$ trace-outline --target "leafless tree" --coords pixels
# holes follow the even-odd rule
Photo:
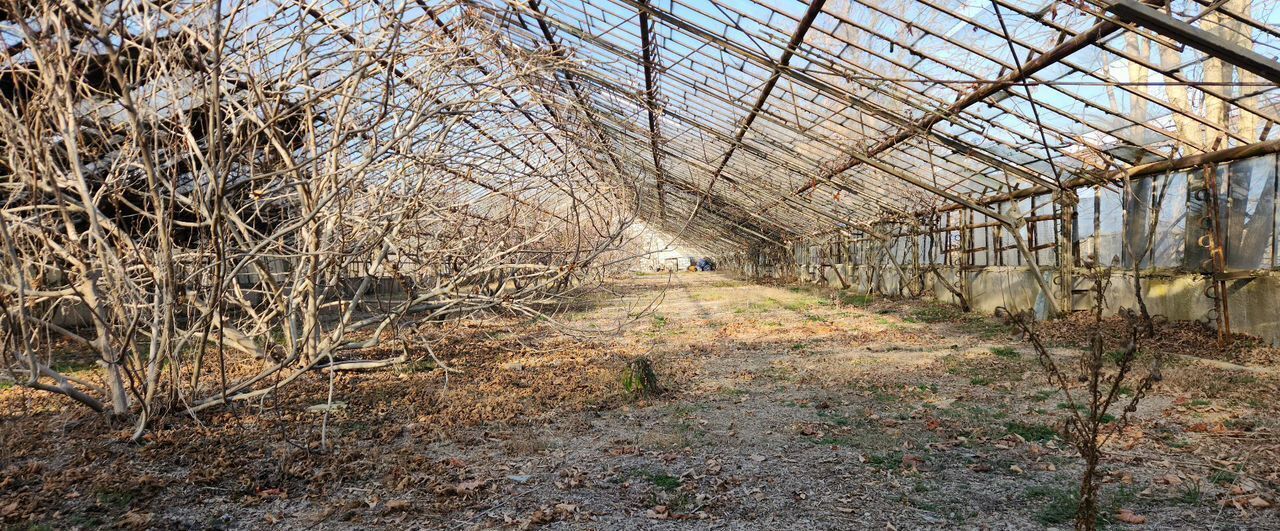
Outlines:
[[[446,24],[425,4],[399,1],[325,13],[304,3],[135,0],[0,0],[0,12],[16,29],[4,58],[0,112],[0,184],[5,191],[0,210],[0,317],[4,367],[20,382],[136,422],[136,436],[163,411],[194,412],[263,396],[311,371],[379,367],[403,359],[366,359],[361,353],[390,340],[409,350],[401,331],[407,324],[494,313],[538,315],[593,283],[627,251],[633,192],[618,170],[598,162],[607,139],[557,94],[558,73],[575,68],[566,57],[520,50],[464,12]],[[78,379],[52,368],[68,347],[93,352],[102,376]]]

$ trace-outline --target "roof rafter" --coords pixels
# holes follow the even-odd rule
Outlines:
[[[782,54],[773,67],[772,72],[756,99],[754,104],[748,114],[743,118],[731,144],[714,171],[707,187],[708,191],[713,187],[736,150],[751,127],[757,116],[761,112],[782,75],[782,71],[786,70],[795,52],[804,41],[805,36],[825,4],[825,0],[812,0],[803,18],[798,25]],[[695,216],[697,211],[695,207]]]

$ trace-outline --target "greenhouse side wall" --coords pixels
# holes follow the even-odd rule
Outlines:
[[[1110,275],[1106,294],[1109,312],[1138,305],[1133,290],[1133,274],[1140,274],[1144,299],[1151,313],[1173,320],[1215,322],[1217,287],[1225,294],[1231,330],[1258,336],[1274,344],[1280,343],[1280,263],[1277,222],[1277,155],[1265,155],[1199,169],[1136,178],[1124,186],[1078,188],[1079,203],[1066,212],[1046,195],[986,205],[1003,214],[1028,221],[1021,234],[1029,249],[1020,252],[1009,229],[980,214],[956,209],[934,213],[912,225],[888,223],[877,226],[880,238],[861,234],[797,243],[788,255],[800,280],[877,294],[927,297],[948,302],[959,302],[939,277],[964,294],[974,311],[989,313],[1002,306],[1014,310],[1031,309],[1044,318],[1051,309],[1025,257],[1030,255],[1054,293],[1049,294],[1063,311],[1090,309],[1094,275]],[[1069,255],[1058,248],[1062,241],[1072,242]],[[1063,273],[1070,279],[1070,293],[1061,285]],[[1059,256],[1071,260],[1065,272],[1058,262]],[[1221,250],[1223,258],[1215,261],[1213,246]],[[1211,238],[1210,220],[1220,228]]]

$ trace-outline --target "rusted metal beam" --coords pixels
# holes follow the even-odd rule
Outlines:
[[[747,49],[740,45],[716,35],[641,0],[620,0],[620,2],[648,15],[652,20],[656,20],[694,36],[700,42],[711,45],[728,52],[739,58],[772,70],[777,70],[777,63],[757,51]],[[854,95],[809,75],[804,70],[783,68],[780,73],[792,81],[833,98],[845,101],[890,123],[903,127],[910,123],[907,119],[870,102],[859,99]],[[954,153],[972,158],[1035,183],[1051,183],[1042,177],[1016,165],[1002,160],[987,151],[947,135],[931,131],[928,136],[945,146],[953,147]],[[814,184],[830,183],[837,188],[852,192],[842,183],[828,179],[823,180],[813,179]],[[555,24],[561,29],[574,30],[553,18],[545,17],[548,23]],[[633,93],[613,87],[605,87],[617,93],[631,98]],[[757,151],[751,144],[743,142],[738,147],[750,151]],[[606,44],[600,44],[613,52],[622,55],[629,55]],[[717,133],[727,143],[733,143],[727,134]],[[760,212],[766,212],[779,205],[775,202]],[[805,58],[805,52],[797,49],[796,54]],[[791,195],[802,193],[810,189],[805,187]],[[720,178],[731,182],[728,176],[722,174]],[[763,154],[755,153],[761,158],[770,158]],[[575,33],[580,38],[589,39],[583,35]],[[668,116],[673,112],[666,109]]]
[[[1103,0],[1107,11],[1123,21],[1138,25],[1192,47],[1272,82],[1280,84],[1280,62],[1230,42],[1226,39],[1173,17],[1134,0]]]
[[[623,166],[609,145],[608,141],[600,127],[598,121],[594,115],[592,106],[586,100],[572,73],[566,70],[560,69],[561,73],[564,77],[572,92],[576,103],[580,106],[582,111],[592,125],[602,149],[614,167],[620,177],[623,172]],[[545,20],[538,0],[527,0],[527,7],[537,15],[536,20],[543,37],[557,57],[568,58],[563,46],[556,39],[550,27]]]
[[[716,183],[734,153],[751,127],[752,124],[767,102],[770,95],[783,73],[788,68],[789,63],[795,52],[804,41],[805,36],[825,4],[825,0],[812,0],[804,16],[793,33],[787,46],[773,68],[770,77],[762,88],[751,110],[743,119],[728,149],[721,159],[713,173],[707,188],[707,194]],[[697,213],[696,206],[693,214]]]
[[[971,106],[1019,83],[1048,67],[1091,45],[1121,29],[1119,24],[1109,21],[1103,21],[1065,41],[1026,62],[1020,69],[1013,71],[997,80],[979,87],[950,105],[915,121],[892,136],[888,137],[869,148],[864,155],[874,158],[925,131],[931,130],[933,126],[956,115]],[[861,164],[862,160],[856,156],[847,161],[837,165],[824,172],[824,177],[830,178]]]
[[[655,185],[658,204],[658,219],[665,217],[664,182],[664,173],[661,156],[660,143],[661,135],[657,112],[656,60],[654,52],[656,47],[653,37],[653,28],[649,15],[646,10],[641,10],[639,16],[640,31],[645,89],[645,100],[650,138],[650,146],[655,172]],[[642,0],[647,4],[647,0]]]

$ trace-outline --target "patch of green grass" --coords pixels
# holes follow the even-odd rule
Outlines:
[[[1203,493],[1201,485],[1199,481],[1189,481],[1182,484],[1179,489],[1176,499],[1179,503],[1192,506],[1199,505],[1203,502]]]
[[[1125,355],[1125,351],[1121,350],[1117,350],[1115,351],[1110,351],[1105,354],[1105,357],[1114,364],[1119,365]]]
[[[762,301],[755,301],[749,302],[741,312],[735,311],[737,313],[763,313],[780,308],[780,304],[774,299],[769,298]]]
[[[1134,489],[1124,485],[1119,485],[1117,489],[1113,491],[1103,491],[1104,496],[1102,502],[1106,508],[1101,512],[1106,513],[1099,516],[1101,521],[1108,522],[1111,520],[1111,516],[1118,512],[1121,508],[1132,505],[1138,498],[1137,493]]]
[[[928,384],[922,384],[918,385],[913,389],[921,393],[937,393],[938,387],[936,383],[930,383]]]
[[[987,386],[993,382],[988,378],[977,376],[971,378],[969,383],[972,385],[981,386]]]
[[[851,424],[851,420],[848,418],[836,412],[828,410],[819,410],[817,416],[829,423],[838,426],[847,426]]]
[[[1207,478],[1211,483],[1221,485],[1229,485],[1235,483],[1238,477],[1235,473],[1223,470],[1217,470]]]
[[[1034,485],[1024,490],[1024,495],[1027,499],[1036,501],[1039,509],[1034,516],[1035,520],[1044,525],[1059,525],[1073,521],[1079,504],[1078,493],[1072,489],[1041,485]]]
[[[871,396],[876,402],[887,403],[896,402],[899,397],[889,389],[883,386],[877,385],[866,387],[866,389],[871,392]]]
[[[1016,422],[1007,422],[1005,426],[1009,433],[1017,435],[1028,441],[1048,441],[1054,439],[1057,435],[1056,430],[1052,427],[1047,425]]]
[[[68,360],[56,361],[49,367],[57,372],[64,374],[71,374],[96,368],[96,364],[93,360],[79,359],[74,360]]]
[[[670,406],[671,415],[676,417],[685,418],[693,417],[698,413],[707,410],[710,406],[700,403],[687,404],[681,403],[677,403]]]
[[[853,446],[853,442],[847,439],[838,437],[826,437],[813,440],[814,444],[822,446]]]
[[[1221,398],[1235,391],[1239,391],[1240,388],[1254,385],[1258,383],[1258,378],[1250,374],[1232,374],[1225,378],[1213,379],[1210,380],[1203,391],[1205,395],[1210,398]]]
[[[399,366],[400,372],[410,373],[429,372],[439,368],[435,362],[431,360],[412,360],[404,363]]]
[[[935,303],[924,307],[915,309],[912,313],[912,317],[920,322],[929,323],[935,323],[953,321],[959,318],[963,313],[957,306]]]
[[[801,299],[798,300],[782,303],[781,307],[789,311],[800,312],[805,310],[814,305],[812,300],[808,299]]]
[[[670,492],[679,489],[682,483],[679,478],[663,473],[658,473],[650,472],[645,474],[645,478],[657,488]]]
[[[661,314],[656,313],[651,316],[651,323],[653,328],[657,329],[661,329],[666,326],[667,322],[668,322],[667,317]]]
[[[1194,399],[1189,402],[1189,407],[1203,407],[1211,405],[1211,403],[1209,400],[1201,399]]]
[[[718,393],[728,396],[742,396],[748,394],[748,391],[739,388],[731,387],[724,387],[719,389]]]
[[[798,342],[791,345],[790,349],[793,351],[801,351],[805,350],[808,346],[805,342]]]
[[[998,347],[992,347],[989,351],[997,357],[1016,359],[1020,357],[1018,351],[1011,347],[1005,346]]]
[[[104,487],[96,490],[95,497],[99,505],[112,509],[120,511],[126,510],[139,497],[139,492],[129,489],[117,489]]]
[[[1079,505],[1079,497],[1077,487],[1073,486],[1065,487],[1046,485],[1033,485],[1025,489],[1024,497],[1030,501],[1034,501],[1039,508],[1034,515],[1035,520],[1044,525],[1058,525],[1073,522]],[[1098,522],[1101,527],[1115,523],[1114,515],[1122,508],[1129,506],[1137,499],[1135,492],[1123,485],[1114,491],[1103,491],[1099,497]]]
[[[847,305],[859,307],[863,307],[868,306],[874,302],[874,298],[868,295],[848,293],[840,293],[839,298],[840,302]]]
[[[1051,397],[1057,394],[1057,391],[1051,390],[1040,390],[1030,397],[1029,398],[1033,401],[1038,402],[1042,402],[1047,400]]]
[[[935,513],[939,511],[939,506],[932,502],[919,498],[908,498],[907,502],[912,506],[922,510]]]
[[[1224,426],[1230,429],[1245,431],[1251,431],[1257,427],[1257,423],[1255,420],[1247,418],[1230,418],[1223,421]]]
[[[1008,417],[1008,413],[1005,410],[989,408],[978,405],[966,405],[958,409],[952,408],[943,411],[962,412],[968,415],[970,419],[977,420],[1002,419]]]
[[[16,385],[14,381],[0,381],[0,391],[8,389],[13,387]]]
[[[902,464],[903,452],[894,450],[885,454],[871,454],[866,457],[866,463],[871,467],[882,470],[895,470],[901,467]]]
[[[351,422],[340,426],[340,430],[344,433],[349,434],[359,434],[369,432],[371,427],[368,423],[356,421],[358,422]]]
[[[975,317],[975,318],[963,321],[957,327],[963,332],[975,335],[982,339],[990,340],[1009,336],[1012,332],[1013,328],[997,321],[981,317]]]

